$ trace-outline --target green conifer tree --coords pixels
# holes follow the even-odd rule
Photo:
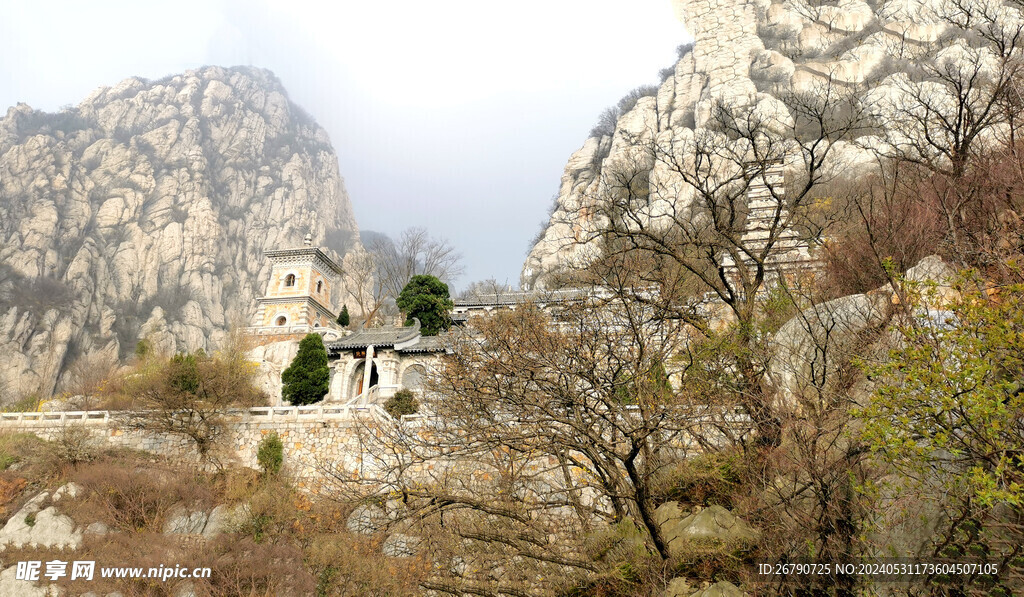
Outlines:
[[[435,277],[428,275],[416,275],[411,278],[396,300],[396,304],[406,316],[406,325],[412,324],[412,318],[418,318],[421,324],[421,333],[425,336],[431,336],[448,329],[451,325],[450,311],[454,308],[454,304],[450,297],[448,286]]]
[[[349,326],[350,320],[350,315],[346,305],[343,305],[342,309],[338,316],[337,321],[338,325],[345,327]]]
[[[296,356],[289,367],[282,374],[282,397],[295,405],[305,405],[314,403],[323,399],[329,388],[329,370],[327,353],[320,335],[311,332],[301,341]]]

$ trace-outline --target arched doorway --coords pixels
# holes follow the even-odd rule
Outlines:
[[[353,374],[352,385],[352,391],[350,395],[353,398],[362,394],[364,390],[365,372],[365,361],[357,366]],[[369,387],[368,389],[378,385],[379,378],[376,364],[371,362],[371,369],[369,379]]]
[[[401,382],[402,389],[416,390],[420,390],[422,387],[425,374],[425,369],[420,365],[416,364],[406,368],[402,375]]]

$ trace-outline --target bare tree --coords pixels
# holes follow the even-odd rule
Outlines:
[[[432,275],[446,282],[451,282],[462,274],[461,255],[446,240],[432,238],[425,228],[412,227],[403,231],[396,243],[378,239],[372,242],[369,248],[376,258],[379,282],[387,295],[393,298],[398,296],[407,282],[415,275]]]
[[[374,239],[368,244],[367,251],[354,254],[347,265],[349,280],[349,293],[357,302],[367,322],[372,322],[381,312],[397,313],[393,303],[411,278],[416,275],[431,275],[449,283],[463,273],[460,254],[445,240],[430,237],[426,229],[413,227],[402,232],[397,243],[385,238]]]
[[[492,296],[498,298],[515,290],[507,283],[501,283],[492,277],[488,279],[471,283],[459,294],[459,298],[464,299],[469,299],[484,296]]]
[[[905,173],[917,166],[921,183],[915,192],[930,202],[938,212],[943,225],[942,254],[961,266],[993,267],[1001,261],[986,250],[1002,227],[998,220],[1007,209],[1018,213],[1022,205],[1014,190],[1018,181],[1007,184],[1009,171],[995,165],[1000,164],[1019,170],[1019,134],[1022,81],[1021,53],[1024,42],[1024,13],[1019,2],[971,2],[955,0],[934,8],[933,20],[945,24],[945,33],[933,43],[909,47],[891,59],[901,72],[879,81],[870,98],[884,143],[875,148],[879,155],[902,163]]]
[[[953,0],[934,10],[933,18],[946,26],[946,31],[937,41],[924,47],[909,47],[893,59],[901,72],[882,80],[872,94],[875,114],[880,120],[887,146],[878,149],[883,155],[923,166],[934,172],[953,178],[964,176],[969,161],[979,155],[997,127],[1016,123],[1013,108],[1019,92],[1020,52],[1024,39],[1024,22],[1018,4],[1001,2],[981,3]]]
[[[664,140],[638,137],[632,141],[636,151],[602,171],[601,195],[592,198],[590,209],[598,215],[595,231],[589,240],[602,242],[606,251],[641,252],[662,263],[648,283],[661,287],[658,300],[673,301],[674,316],[691,325],[700,336],[718,336],[715,311],[707,309],[706,292],[724,306],[733,324],[730,329],[744,349],[736,352],[737,389],[743,406],[755,421],[763,443],[772,444],[779,440],[778,421],[771,411],[773,391],[763,366],[756,360],[758,302],[770,276],[785,266],[785,260],[794,252],[793,233],[807,204],[816,197],[816,190],[833,179],[838,169],[833,153],[836,141],[861,133],[868,123],[852,92],[823,80],[814,90],[784,97],[788,114],[772,114],[753,106],[717,105],[707,126],[687,135]],[[696,285],[689,297],[679,295],[677,286],[682,279]],[[787,171],[785,184],[778,178],[784,164]],[[757,214],[753,207],[757,195]]]
[[[378,268],[378,260],[374,254],[360,247],[346,255],[344,266],[346,279],[346,292],[355,302],[364,322],[373,320],[388,297],[385,287],[379,283]]]
[[[142,370],[129,375],[126,385],[127,391],[134,401],[131,410],[124,411],[120,418],[120,424],[130,429],[182,436],[191,440],[202,460],[217,462],[215,450],[224,431],[224,417],[230,409],[266,403],[266,397],[253,383],[255,368],[244,357],[242,351],[228,346],[224,352],[212,357],[202,352],[176,355],[166,362],[149,362],[142,365]]]
[[[693,442],[709,444],[722,440],[723,426],[708,401],[682,403],[668,380],[669,357],[683,342],[682,324],[649,305],[610,297],[563,305],[554,316],[528,305],[476,320],[454,337],[421,402],[428,418],[416,428],[376,426],[363,433],[363,451],[377,455],[354,471],[337,465],[329,468],[339,494],[369,502],[400,502],[392,517],[391,528],[420,537],[440,565],[424,587],[453,594],[492,594],[533,595],[588,582],[617,565],[587,551],[590,540],[612,525],[621,524],[639,541],[634,545],[655,563],[667,561],[670,551],[655,519],[655,488],[666,468],[696,449]],[[627,283],[622,267],[608,267],[601,286]]]

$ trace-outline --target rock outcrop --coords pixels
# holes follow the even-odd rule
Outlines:
[[[245,508],[240,506],[233,507],[221,504],[209,511],[203,510],[191,510],[179,505],[169,513],[163,528],[163,533],[169,535],[200,535],[209,539],[229,530],[238,524],[245,514]]]
[[[678,553],[693,542],[710,542],[714,544],[725,544],[751,542],[757,539],[758,535],[756,530],[722,506],[714,505],[689,512],[682,510],[677,502],[668,502],[658,507],[654,514],[655,519],[671,552]]]
[[[254,297],[261,294],[270,269],[262,251],[300,245],[305,235],[340,253],[357,241],[357,228],[327,133],[289,99],[277,79],[268,70],[208,67],[155,81],[132,78],[98,90],[76,106],[54,114],[38,112],[23,104],[10,108],[0,123],[0,351],[0,400],[7,401],[34,391],[47,396],[70,381],[73,367],[89,368],[130,355],[141,338],[166,351],[216,349],[232,324],[248,324]]]
[[[707,131],[721,132],[722,112],[747,123],[754,122],[796,131],[794,107],[814,95],[841,94],[844,101],[872,117],[876,125],[848,130],[844,140],[830,139],[833,162],[825,167],[832,172],[849,174],[871,167],[875,153],[906,155],[912,159],[943,160],[942,148],[948,136],[934,133],[923,143],[922,127],[940,127],[929,120],[945,109],[955,113],[958,86],[950,81],[962,80],[973,101],[983,102],[990,91],[983,85],[999,81],[1000,52],[1019,55],[1021,46],[1016,38],[1024,21],[1020,7],[1007,2],[945,3],[935,0],[833,0],[822,2],[803,0],[674,0],[677,15],[695,40],[691,48],[681,46],[681,57],[658,87],[638,88],[604,116],[580,149],[568,159],[550,220],[524,262],[520,283],[526,288],[543,287],[553,273],[587,264],[597,250],[595,230],[602,226],[599,204],[616,191],[607,174],[625,165],[647,174],[630,178],[649,186],[651,212],[656,216],[658,200],[670,203],[674,213],[686,213],[692,197],[691,187],[673,177],[672,169],[655,156],[657,147],[684,151]],[[995,137],[998,127],[992,126],[979,137]],[[728,147],[730,135],[723,133],[721,147]],[[795,167],[787,155],[787,173]]]
[[[901,298],[886,284],[867,293],[841,297],[805,309],[783,325],[775,335],[769,365],[770,373],[782,403],[810,405],[817,402],[820,390],[825,390],[829,384],[844,381],[838,371],[850,362],[853,357],[874,354],[880,359],[892,348],[889,334],[884,332],[892,327],[895,314],[893,307]],[[909,289],[922,295],[918,316],[934,325],[941,325],[950,303],[959,298],[952,286],[957,271],[937,255],[925,257],[904,274]],[[853,396],[859,400],[866,388],[859,386]]]
[[[49,502],[58,502],[63,496],[75,497],[80,490],[75,484],[68,484],[55,491],[52,495],[48,492],[43,492],[30,499],[20,510],[10,517],[0,532],[0,551],[9,546],[17,547],[28,546],[51,547],[77,549],[82,543],[82,531],[76,528],[74,521],[66,515],[59,513],[55,505],[49,505]]]

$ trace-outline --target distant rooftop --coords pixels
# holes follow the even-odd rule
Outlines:
[[[454,300],[456,311],[460,308],[468,308],[492,306],[503,306],[527,303],[549,303],[575,301],[582,300],[592,295],[592,291],[588,289],[566,289],[562,290],[547,290],[513,291],[476,294],[470,297]]]
[[[327,348],[328,352],[333,353],[349,350],[366,349],[369,345],[378,348],[393,348],[400,352],[436,352],[444,350],[444,344],[441,338],[434,336],[422,336],[420,332],[421,328],[419,321],[414,318],[414,325],[405,327],[390,326],[377,328],[363,328],[350,335],[328,344]]]

